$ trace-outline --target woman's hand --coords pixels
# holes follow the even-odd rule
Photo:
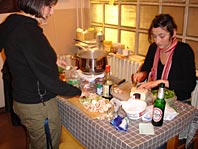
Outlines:
[[[56,64],[59,65],[57,66],[62,68],[65,69],[67,65],[67,64],[64,60],[57,59]]]
[[[151,89],[155,87],[159,86],[160,83],[164,83],[166,87],[169,87],[169,83],[168,80],[154,80],[156,81],[151,81],[144,83],[143,83],[137,88],[140,89]]]
[[[138,72],[131,75],[131,79],[132,83],[134,83],[141,82],[145,80],[147,76],[147,72],[145,71],[143,72]]]

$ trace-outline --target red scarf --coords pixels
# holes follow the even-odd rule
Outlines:
[[[163,80],[167,80],[168,78],[169,73],[172,63],[172,57],[174,52],[175,46],[176,48],[177,42],[178,42],[176,38],[174,38],[172,42],[172,44],[165,52],[169,54],[164,66],[161,78]],[[148,82],[149,81],[153,81],[157,79],[158,61],[159,63],[160,55],[160,50],[162,49],[158,48],[157,49],[155,54],[153,66],[149,74]]]

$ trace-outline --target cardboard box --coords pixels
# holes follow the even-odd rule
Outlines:
[[[93,29],[85,30],[85,31],[82,29],[78,28],[76,32],[76,37],[77,39],[82,41],[91,40],[95,39],[95,30]]]

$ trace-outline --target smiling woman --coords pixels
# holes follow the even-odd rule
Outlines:
[[[5,13],[18,11],[17,5],[16,4],[16,0],[0,0],[0,13]]]

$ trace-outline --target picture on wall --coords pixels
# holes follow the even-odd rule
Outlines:
[[[19,11],[18,10],[16,3],[16,0],[0,0],[0,13],[7,13]]]

